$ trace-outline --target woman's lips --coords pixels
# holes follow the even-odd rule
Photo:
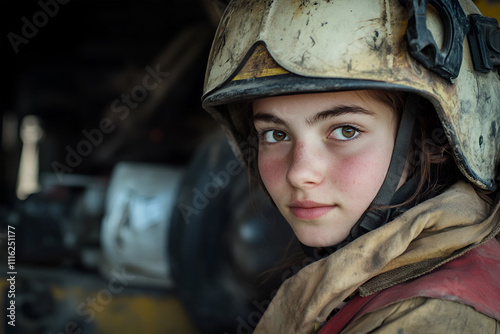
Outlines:
[[[307,220],[313,220],[318,218],[326,214],[334,209],[335,205],[331,205],[325,204],[309,201],[303,201],[301,202],[295,202],[289,206],[291,211],[293,215],[300,219]]]

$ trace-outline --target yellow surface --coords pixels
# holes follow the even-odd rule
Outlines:
[[[199,334],[191,323],[181,303],[175,297],[155,296],[149,290],[148,295],[135,293],[129,294],[124,291],[118,294],[108,294],[112,298],[108,300],[99,290],[86,290],[80,287],[53,287],[53,295],[57,301],[62,302],[68,299],[78,300],[77,304],[85,303],[85,307],[75,308],[85,320],[91,320],[97,329],[96,334],[136,334],[140,333],[155,334]],[[95,299],[95,304],[88,303],[88,298]]]
[[[478,1],[473,1],[484,16],[492,17],[500,21],[500,1],[488,0],[476,0]]]
[[[278,75],[285,74],[289,73],[274,61],[274,60],[269,54],[266,48],[262,45],[258,45],[243,67],[237,75],[233,79],[233,81],[244,80],[244,79],[253,78],[265,77]]]
[[[158,299],[141,296],[118,296],[106,307],[101,312],[96,315],[96,325],[99,333],[145,333],[156,334],[172,333],[186,334],[197,333],[195,329],[190,324],[181,304],[177,300],[172,298],[164,299]]]
[[[137,289],[132,290],[128,288],[123,289],[120,293],[102,293],[107,289],[84,287],[66,281],[62,284],[50,284],[52,297],[56,303],[55,312],[60,313],[68,309],[68,332],[76,331],[80,328],[74,321],[80,321],[84,324],[96,329],[94,334],[199,334],[190,321],[184,308],[178,299],[160,290],[156,294],[154,290],[149,289],[143,293]],[[4,277],[0,282],[0,290],[2,298],[0,298],[0,307],[4,309],[5,294],[9,284]],[[51,333],[62,333],[60,317]],[[21,285],[16,285],[16,300],[21,294]],[[20,315],[20,310],[16,309],[16,325]],[[0,325],[0,334],[4,333],[5,327]],[[112,296],[108,300],[106,296]]]

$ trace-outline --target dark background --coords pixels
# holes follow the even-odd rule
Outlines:
[[[1,6],[1,113],[15,118],[19,127],[23,116],[30,114],[38,116],[46,135],[45,141],[52,140],[40,166],[41,171],[51,171],[50,164],[54,161],[64,162],[66,144],[73,148],[83,138],[82,131],[98,128],[100,120],[108,114],[112,102],[124,93],[130,94],[132,88],[142,80],[146,66],[154,67],[160,59],[164,61],[161,70],[171,74],[161,100],[152,107],[146,107],[147,99],[124,121],[115,120],[116,128],[73,172],[97,174],[109,172],[116,161],[127,159],[183,164],[187,161],[203,133],[213,126],[212,122],[201,109],[200,102],[206,60],[215,27],[213,16],[223,10],[224,2],[195,0],[139,1],[92,1],[72,0],[63,5],[53,1],[41,1],[50,4],[56,14],[48,18],[47,23],[37,28],[38,32],[17,46],[17,54],[8,37],[10,32],[23,37],[24,16],[32,24],[37,12],[43,10],[38,1],[2,1]],[[3,202],[8,201],[14,187],[18,149],[4,146],[2,150],[1,197]],[[188,37],[182,37],[192,27],[197,30]],[[53,3],[57,3],[59,8],[54,9]]]
[[[142,255],[145,260],[164,252],[166,262],[158,262],[158,268],[168,264],[174,284],[150,283],[141,262],[123,257],[125,268],[115,258],[109,263],[109,253],[104,249],[102,227],[109,202],[107,197],[116,166],[122,162],[143,164],[142,175],[136,173],[114,181],[117,186],[128,183],[154,172],[156,167],[184,172],[178,196],[164,206],[175,206],[177,201],[194,205],[193,189],[208,191],[215,181],[213,175],[226,172],[226,161],[236,161],[219,126],[200,105],[209,49],[221,14],[226,5],[226,0],[147,0],[141,1],[37,0],[0,0],[0,7],[0,132],[0,260],[0,308],[4,309],[12,299],[16,301],[16,328],[7,324],[8,318],[3,318],[0,332],[11,333],[220,333],[247,332],[254,327],[281,279],[256,282],[255,276],[276,263],[291,238],[291,231],[285,222],[268,223],[282,218],[261,193],[250,204],[248,184],[244,171],[231,178],[228,184],[215,189],[218,194],[187,222],[178,210],[167,221],[167,247],[152,233],[139,234],[124,244],[118,237],[114,245]],[[18,199],[16,191],[23,147],[23,126],[29,119],[43,133],[37,143],[39,190]],[[8,297],[7,232],[9,226],[15,226],[15,298]],[[123,271],[135,273],[134,281],[117,282],[112,274]],[[153,216],[160,213],[154,198],[138,198],[156,210],[142,213]],[[123,208],[125,233],[134,221]],[[176,180],[165,186],[165,194]],[[131,196],[129,206],[136,205]]]

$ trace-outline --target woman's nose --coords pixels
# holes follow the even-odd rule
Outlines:
[[[311,188],[319,184],[324,180],[326,168],[324,160],[324,157],[314,145],[307,145],[304,143],[296,143],[291,152],[290,160],[286,178],[288,183],[297,188]]]

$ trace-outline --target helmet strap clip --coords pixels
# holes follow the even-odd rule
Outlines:
[[[487,73],[494,70],[500,66],[500,28],[496,19],[487,17],[477,14],[471,14],[469,17],[471,25],[468,35],[469,45],[475,70],[483,73]]]

